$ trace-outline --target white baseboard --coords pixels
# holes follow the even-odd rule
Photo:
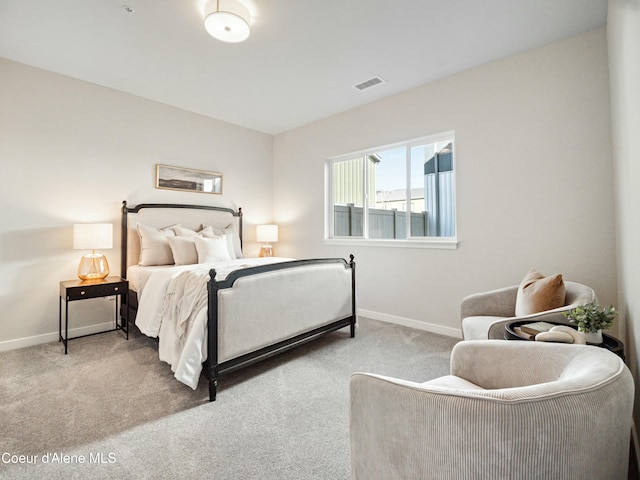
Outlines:
[[[46,343],[57,342],[59,339],[59,332],[52,332],[50,333],[0,342],[0,352],[3,351],[13,350]],[[72,339],[75,337],[97,333],[115,328],[114,325],[114,321],[104,323],[76,328],[69,330],[69,338]]]
[[[372,311],[359,309],[358,315],[376,320],[443,335],[462,339],[461,330],[397,316],[390,315]],[[0,342],[0,352],[5,351],[18,349],[36,345],[58,341],[59,337],[58,332],[51,332],[51,333]],[[97,333],[114,328],[114,322],[107,322],[105,323],[72,329],[68,331],[70,338]]]
[[[358,309],[358,315],[376,320],[399,325],[451,337],[462,339],[462,334],[461,329],[453,328],[412,319],[375,312],[367,310]]]

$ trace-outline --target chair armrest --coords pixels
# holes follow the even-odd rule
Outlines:
[[[489,316],[510,317],[514,317],[518,286],[516,285],[486,292],[473,294],[466,297],[462,300],[460,314],[462,319],[473,316]]]
[[[489,329],[488,336],[489,339],[503,339],[505,326],[510,323],[518,321],[524,321],[537,322],[541,321],[566,325],[572,325],[563,313],[575,307],[575,305],[570,305],[555,309],[517,317],[509,317],[498,322],[494,322]]]

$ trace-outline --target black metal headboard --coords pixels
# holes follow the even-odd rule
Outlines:
[[[129,241],[129,228],[128,215],[138,213],[145,209],[161,209],[176,210],[176,215],[172,215],[172,220],[179,219],[179,213],[184,210],[203,210],[213,212],[218,212],[228,214],[233,218],[237,218],[238,224],[238,232],[241,246],[242,246],[243,236],[242,209],[234,210],[232,208],[207,205],[198,205],[155,203],[144,203],[129,207],[125,199],[122,204],[121,241],[121,276],[125,279],[128,265]]]

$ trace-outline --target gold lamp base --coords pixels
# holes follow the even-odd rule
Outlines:
[[[271,245],[270,244],[266,244],[261,247],[259,257],[272,257],[273,255],[273,249]]]
[[[83,256],[79,264],[77,273],[79,278],[82,280],[98,280],[106,278],[109,274],[109,268],[107,260],[105,256],[101,254],[92,253]]]

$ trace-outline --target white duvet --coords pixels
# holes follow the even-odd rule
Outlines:
[[[167,267],[162,269],[154,269],[138,287],[138,309],[135,324],[147,336],[159,338],[159,358],[170,365],[176,379],[196,390],[203,364],[207,357],[207,291],[206,286],[211,268],[216,268],[216,280],[224,280],[230,272],[237,269],[292,260],[287,258],[265,257],[263,258],[240,259],[217,263]]]

